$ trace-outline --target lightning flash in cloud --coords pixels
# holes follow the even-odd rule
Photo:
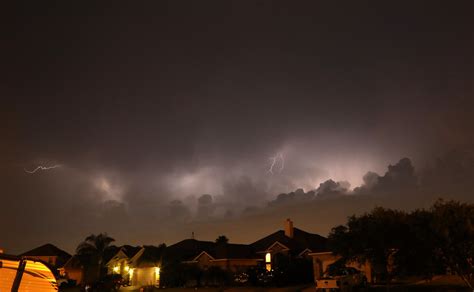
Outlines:
[[[285,164],[285,162],[284,157],[282,153],[278,153],[278,154],[274,156],[269,158],[271,160],[271,164],[270,167],[268,171],[269,172],[273,175],[274,173],[274,169],[278,164],[279,166],[278,172],[279,170],[279,172],[283,171]]]
[[[36,169],[30,170],[25,169],[24,168],[25,172],[32,174],[40,170],[48,170],[57,168],[61,167],[61,165],[45,166],[41,166],[41,165],[35,168]]]

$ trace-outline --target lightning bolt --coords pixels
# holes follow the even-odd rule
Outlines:
[[[273,170],[278,161],[280,161],[279,166],[280,164],[279,171],[279,172],[283,171],[285,164],[285,162],[284,157],[282,153],[278,153],[278,154],[274,156],[269,158],[271,160],[271,164],[269,170],[267,171],[273,175],[274,174]]]
[[[285,164],[285,160],[283,154],[280,153],[280,162],[281,160],[280,167],[280,172],[283,171]]]
[[[61,165],[45,166],[41,166],[41,165],[35,168],[35,169],[30,171],[26,169],[23,170],[28,173],[33,174],[38,171],[41,170],[48,170],[61,167]]]
[[[273,168],[276,163],[277,159],[277,156],[273,157],[268,158],[273,161],[272,162],[268,171],[269,172],[273,175]]]

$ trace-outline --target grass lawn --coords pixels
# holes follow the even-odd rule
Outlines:
[[[471,291],[458,276],[436,276],[430,281],[422,281],[410,284],[394,284],[388,288],[384,285],[375,285],[365,289],[353,289],[352,292],[362,291],[367,292],[374,292],[376,291],[385,292],[389,291],[394,292],[411,291],[416,292],[441,291],[445,292]],[[152,292],[265,292],[316,292],[314,284],[312,285],[297,286],[280,288],[264,287],[211,287],[189,288],[155,288]],[[129,287],[125,287],[119,290],[122,292],[139,292],[139,288]],[[76,288],[70,288],[60,291],[69,292],[79,292],[80,290]]]

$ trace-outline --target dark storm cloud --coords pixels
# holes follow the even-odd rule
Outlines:
[[[318,198],[324,198],[336,196],[345,195],[349,191],[350,183],[343,181],[336,182],[330,179],[320,184],[320,186],[316,189],[316,193]]]
[[[474,177],[474,151],[471,149],[470,151],[462,150],[451,151],[440,156],[429,166],[424,170],[421,179],[421,184],[426,191],[434,193],[441,197],[458,198],[465,200],[472,200],[472,193]]]
[[[313,191],[306,192],[305,193],[303,189],[298,189],[293,192],[287,193],[289,194],[283,193],[278,195],[275,200],[269,202],[269,206],[281,204],[295,203],[296,202],[298,203],[311,200],[315,198],[315,192]]]
[[[364,195],[375,196],[394,196],[401,197],[407,193],[412,194],[418,192],[418,184],[419,178],[415,173],[411,160],[407,158],[403,158],[394,165],[389,165],[385,174],[381,176],[374,172],[370,171],[365,174],[363,178],[364,183],[350,191],[350,183],[346,181],[336,181],[329,179],[319,184],[318,187],[305,193],[303,189],[299,189],[293,192],[278,195],[276,199],[270,202],[269,206],[274,205],[291,203],[293,204],[313,200],[319,201],[320,200],[332,199],[344,196]]]
[[[359,194],[367,194],[376,193],[384,195],[385,194],[400,194],[412,191],[417,188],[418,178],[415,173],[411,160],[407,158],[404,158],[394,165],[389,165],[388,170],[382,177],[372,172],[368,172],[364,177],[364,184],[361,186],[354,189],[354,193]]]
[[[474,135],[472,1],[442,3],[424,2],[371,3],[273,2],[244,3],[240,1],[196,2],[164,1],[140,5],[135,3],[76,6],[71,3],[14,3],[5,18],[0,93],[3,98],[0,110],[0,151],[1,203],[9,208],[0,214],[7,236],[0,238],[0,246],[16,252],[53,240],[71,250],[87,233],[107,231],[121,241],[133,244],[173,242],[194,232],[210,239],[231,229],[234,241],[265,231],[244,227],[257,219],[267,229],[287,215],[303,221],[305,214],[317,222],[307,230],[323,233],[351,213],[364,210],[377,203],[406,207],[419,205],[436,195],[469,199],[473,171],[472,154]],[[41,165],[62,164],[61,168],[29,175],[23,171]],[[282,154],[285,164],[270,174],[271,157]],[[403,160],[386,170],[386,166],[408,156],[413,163]],[[403,203],[395,205],[400,193],[405,193]]]

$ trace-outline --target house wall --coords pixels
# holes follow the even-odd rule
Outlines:
[[[64,269],[65,275],[67,279],[74,280],[75,280],[77,285],[82,284],[83,280],[83,273],[82,269]]]
[[[158,278],[157,276],[155,267],[147,267],[145,268],[135,268],[133,271],[132,282],[132,286],[143,286],[154,285],[158,285]]]
[[[250,267],[257,266],[259,260],[255,259],[226,259],[224,260],[218,260],[210,261],[210,265],[220,267],[220,268],[234,272],[243,271],[247,270]]]
[[[207,269],[214,264],[210,261],[212,260],[207,254],[203,253],[197,260],[197,264],[199,268],[203,269]]]
[[[129,270],[125,269],[125,267],[129,267],[130,268],[128,264],[128,260],[124,258],[121,258],[117,260],[111,260],[107,265],[107,274],[111,275],[116,274],[121,275],[122,278],[125,283],[128,283],[130,280],[130,275]],[[114,271],[114,267],[119,267],[118,271]]]
[[[127,271],[125,271],[125,267],[126,267],[128,262],[127,259],[120,259],[118,260],[109,262],[107,265],[107,273],[110,274],[119,274],[123,276],[127,274]],[[114,271],[114,267],[119,267],[118,273]]]
[[[196,259],[198,267],[205,270],[212,266],[219,267],[225,270],[233,271],[234,272],[239,271],[243,271],[252,266],[257,266],[259,260],[255,259],[213,259],[204,253]]]

